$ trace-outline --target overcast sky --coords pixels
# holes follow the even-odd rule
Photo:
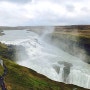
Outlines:
[[[28,25],[26,26],[39,25],[66,25],[83,24],[90,24],[90,0],[0,0],[0,26],[24,26]]]

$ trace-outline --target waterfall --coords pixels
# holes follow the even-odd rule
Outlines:
[[[24,49],[20,52],[18,52],[18,60],[16,62],[21,65],[24,66],[25,66],[34,70],[41,74],[42,74],[53,80],[66,83],[68,84],[72,84],[80,86],[85,88],[89,88],[90,90],[90,65],[89,65],[78,58],[74,56],[73,56],[66,52],[62,50],[61,49],[47,43],[43,40],[35,33],[36,34],[30,35],[29,36],[25,38],[21,38],[12,40],[0,40],[3,43],[7,44],[16,45],[18,48],[18,46],[22,46]],[[22,49],[21,47],[18,51]]]

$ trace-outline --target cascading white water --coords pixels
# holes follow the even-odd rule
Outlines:
[[[21,37],[15,38],[15,35],[12,41],[10,36],[10,40],[8,37],[8,40],[5,40],[4,36],[3,36],[0,38],[2,43],[15,45],[24,47],[24,52],[22,49],[22,53],[18,53],[19,55],[18,54],[18,59],[17,63],[24,66],[28,67],[44,75],[53,80],[61,82],[64,82],[68,84],[74,84],[82,87],[89,88],[90,90],[90,65],[89,65],[81,60],[61,50],[61,49],[51,45],[42,40],[41,37],[40,37],[35,33],[33,33],[29,31],[29,32],[26,37]],[[22,33],[27,33],[27,31],[23,31],[23,32],[21,31],[20,35]],[[12,37],[13,35],[13,31],[7,31],[9,32],[7,33],[12,32]],[[23,52],[27,54],[27,58],[23,53]],[[6,34],[6,38],[8,35],[9,34]],[[18,33],[20,31],[15,31]]]

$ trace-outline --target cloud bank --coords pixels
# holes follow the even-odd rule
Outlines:
[[[90,0],[62,0],[64,1],[60,0],[0,0],[0,26],[19,26],[21,25],[26,26],[30,26],[34,25],[32,26],[45,25],[65,25],[82,24],[90,24],[90,4],[89,6]]]

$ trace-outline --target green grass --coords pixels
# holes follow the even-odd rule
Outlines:
[[[74,41],[80,40],[84,39],[82,40],[86,40],[87,43],[87,40],[90,45],[90,34],[89,36],[85,34],[81,34],[77,33],[75,35],[74,31],[73,33],[61,32],[56,32],[52,34],[53,39],[55,37],[61,39],[66,39]]]

